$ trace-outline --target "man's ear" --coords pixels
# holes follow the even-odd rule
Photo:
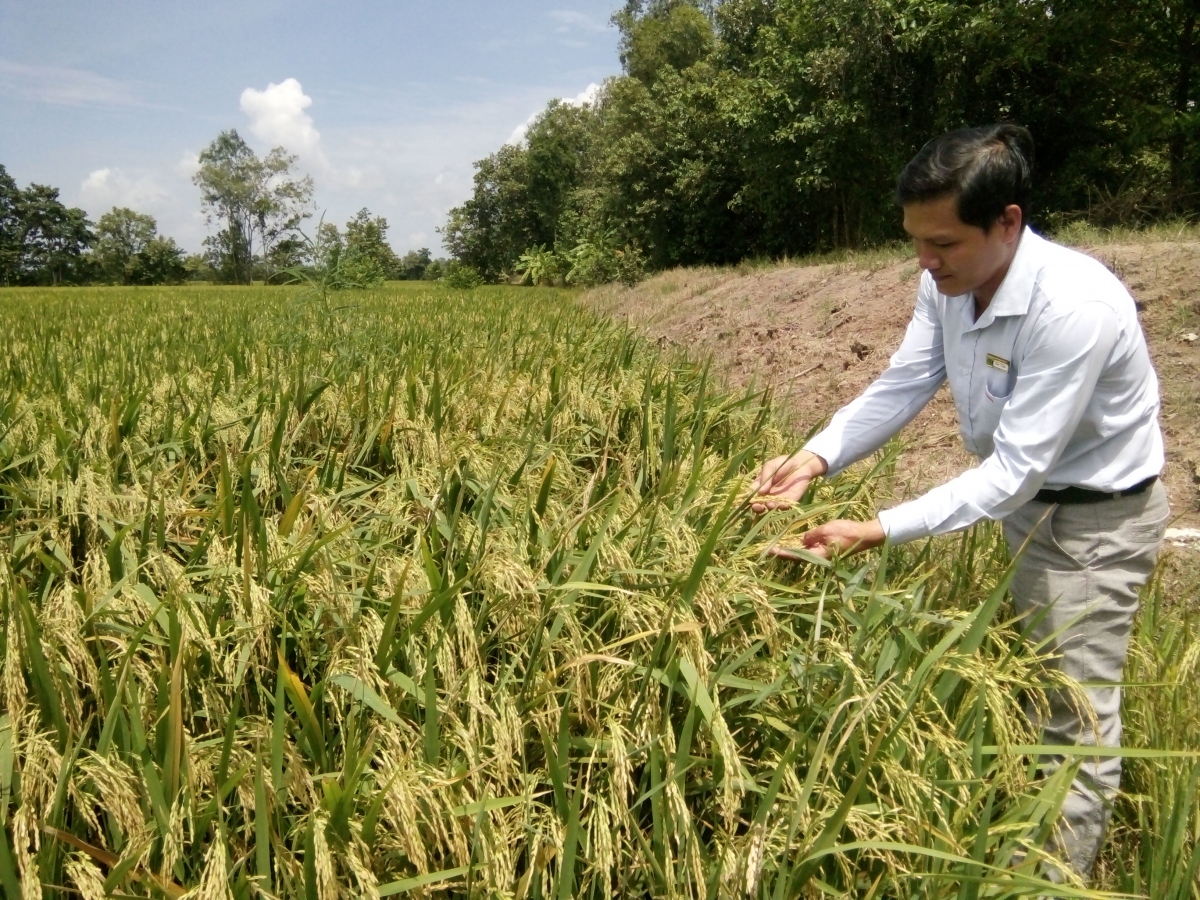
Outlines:
[[[1006,234],[1006,238],[1013,239],[1019,236],[1023,229],[1024,223],[1021,207],[1015,204],[1011,204],[1006,206],[1000,220],[1000,222],[1005,229]]]

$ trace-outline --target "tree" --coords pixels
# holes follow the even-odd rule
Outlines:
[[[403,280],[421,280],[426,270],[433,261],[429,248],[422,248],[418,250],[410,250],[398,261],[397,276]]]
[[[505,146],[478,163],[472,197],[451,212],[442,234],[452,256],[492,279],[516,266],[521,254],[543,245],[563,258],[605,261],[588,280],[609,275],[611,259],[589,251],[602,246],[658,268],[699,263],[728,264],[748,256],[793,255],[904,238],[891,196],[900,168],[931,136],[958,127],[1010,120],[1030,127],[1037,143],[1034,224],[1050,225],[1084,215],[1100,224],[1135,224],[1167,216],[1200,217],[1200,0],[774,0],[630,0],[616,16],[624,75],[608,81],[596,102],[581,110],[551,103],[519,146]]]
[[[189,272],[184,252],[171,237],[163,238],[155,237],[145,243],[135,256],[130,269],[129,283],[139,285],[178,284],[188,279]]]
[[[44,185],[32,184],[21,195],[17,212],[21,223],[21,257],[19,265],[19,275],[23,283],[56,285],[87,280],[86,264],[82,255],[95,240],[85,213],[79,208],[68,208],[59,199],[59,189]]]
[[[534,215],[528,200],[527,151],[525,147],[506,145],[495,153],[477,162],[472,198],[450,211],[447,223],[442,230],[443,242],[453,257],[479,272],[485,280],[492,281],[516,261],[526,247],[539,242],[534,240]]]
[[[521,255],[530,247],[574,242],[579,216],[576,192],[584,181],[596,112],[592,109],[552,101],[544,112],[532,123],[521,146],[508,145],[476,164],[474,196],[452,211],[443,232],[445,244],[453,256],[478,271],[485,280],[492,281],[513,269]]]
[[[260,159],[233,129],[221,133],[199,155],[200,167],[192,181],[201,189],[202,207],[210,224],[219,223],[220,231],[205,241],[216,272],[224,279],[239,283],[249,283],[252,279],[256,242],[262,260],[271,260],[271,249],[277,242],[294,233],[303,219],[308,217],[313,186],[311,177],[295,175],[294,168],[297,158],[279,146]]]
[[[94,251],[96,262],[101,276],[110,282],[123,285],[137,283],[134,279],[135,261],[146,246],[157,237],[157,222],[152,216],[135,212],[129,208],[115,207],[100,217],[96,228],[97,239]]]
[[[309,260],[311,254],[307,243],[302,236],[290,234],[275,241],[260,264],[260,276],[263,281],[269,283],[287,283],[291,278],[289,272],[305,265]]]
[[[0,285],[17,284],[21,270],[23,239],[23,230],[21,218],[21,191],[4,166],[0,163]]]
[[[344,250],[344,242],[342,234],[335,224],[322,221],[319,225],[316,234],[316,239],[311,251],[312,261],[315,266],[327,269],[337,269]]]
[[[683,71],[706,57],[717,45],[711,21],[698,7],[684,0],[656,0],[644,14],[638,2],[612,16],[621,33],[619,51],[621,64],[627,74],[647,84],[653,84],[667,68],[677,71]]]
[[[394,253],[386,241],[388,225],[383,216],[373,216],[367,208],[363,208],[345,224],[345,241],[342,264],[349,280],[364,287],[382,283],[398,264]]]
[[[446,273],[449,261],[445,258],[437,258],[430,261],[422,273],[421,280],[426,281],[440,281]]]

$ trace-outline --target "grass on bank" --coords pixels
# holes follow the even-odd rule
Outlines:
[[[739,275],[754,274],[780,268],[792,268],[827,265],[838,266],[837,272],[873,272],[897,262],[916,259],[911,242],[903,239],[870,247],[833,249],[792,257],[751,257],[733,266],[689,266],[685,271],[702,274],[732,273]],[[1077,220],[1049,229],[1035,228],[1053,240],[1069,246],[1090,248],[1120,244],[1138,244],[1168,242],[1200,242],[1200,223],[1184,220],[1159,222],[1140,227],[1123,226],[1107,227],[1098,226],[1083,220]]]

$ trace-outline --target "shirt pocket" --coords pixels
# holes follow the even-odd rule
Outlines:
[[[998,402],[1006,401],[1011,395],[1015,384],[1015,373],[1010,366],[1007,372],[991,366],[985,366],[985,391],[990,400]]]

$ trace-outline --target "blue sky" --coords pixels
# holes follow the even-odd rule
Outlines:
[[[448,209],[469,196],[473,161],[497,149],[552,98],[576,99],[619,70],[616,32],[608,19],[621,0],[387,2],[380,0],[335,3],[253,0],[188,3],[139,0],[0,0],[0,161],[22,187],[32,181],[59,187],[65,202],[85,208],[94,220],[115,204],[154,214],[163,232],[194,252],[207,232],[191,177],[196,154],[222,130],[234,127],[260,153],[280,143],[300,156],[300,168],[315,178],[317,210],[339,225],[364,205],[389,220],[391,245],[400,253],[423,245],[440,250],[437,229]]]

